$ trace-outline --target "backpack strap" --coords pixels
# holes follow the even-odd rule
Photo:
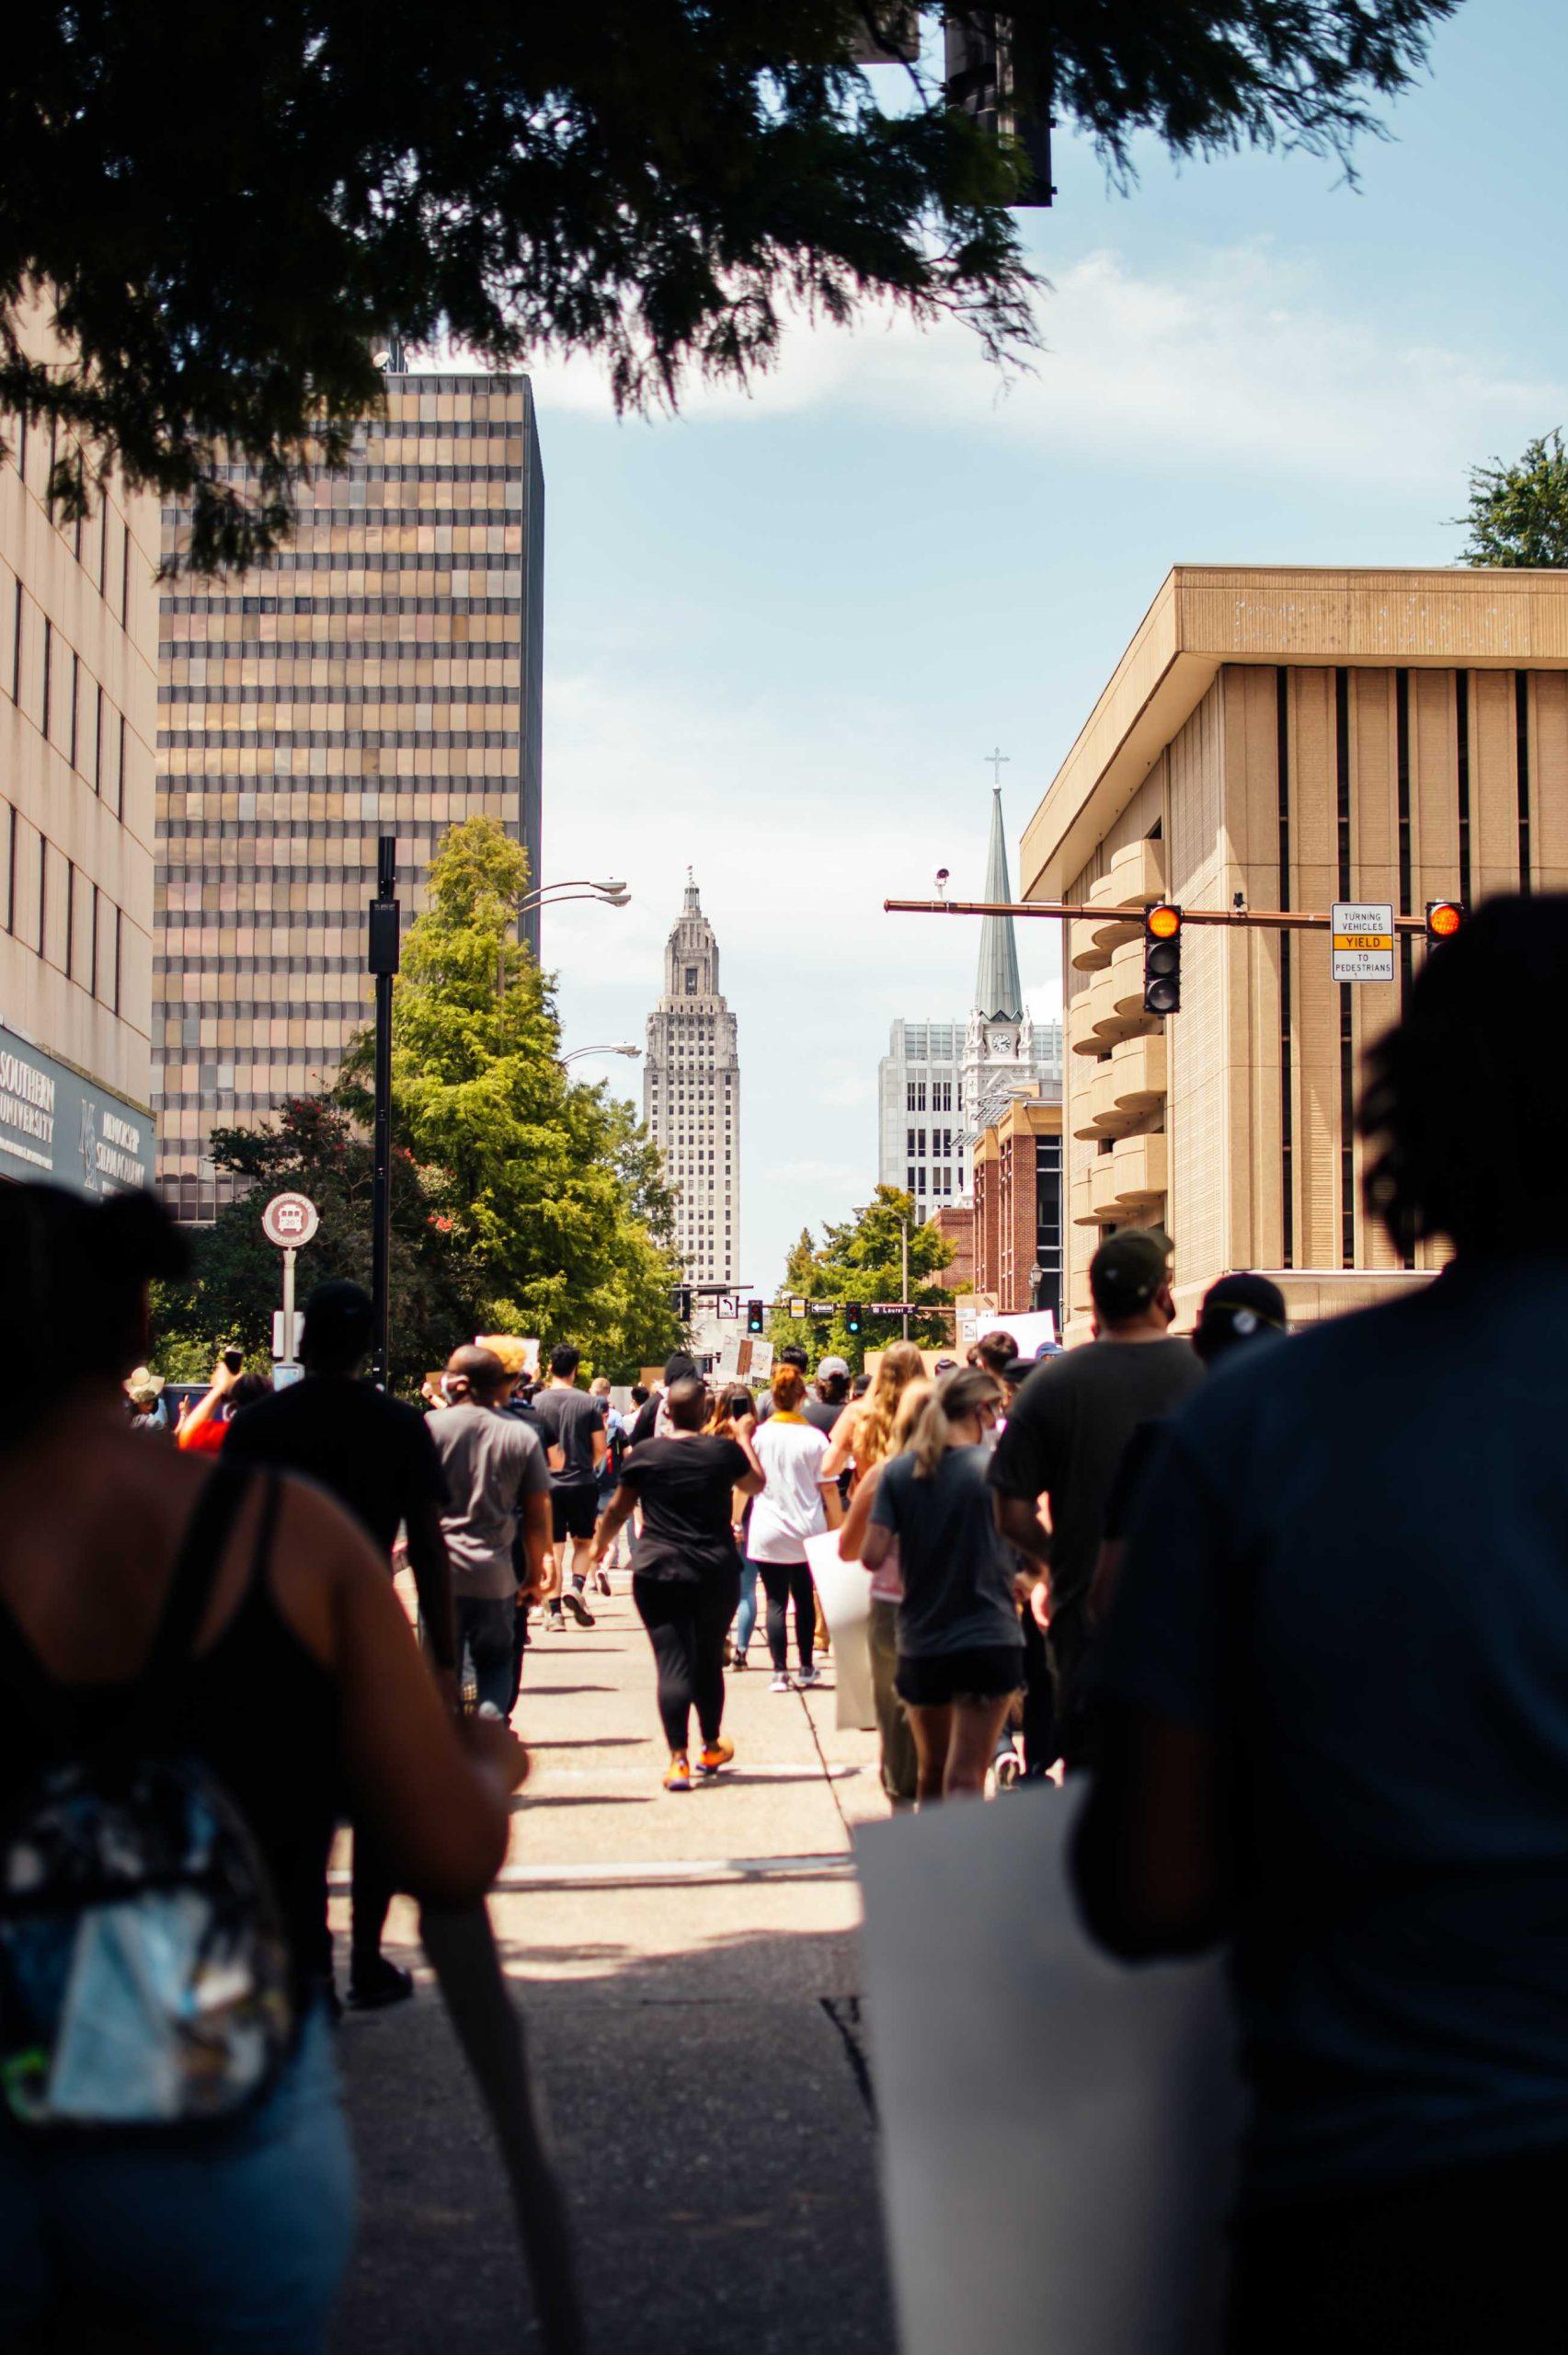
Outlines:
[[[180,1545],[146,1660],[109,1739],[117,1744],[141,1727],[188,1656],[201,1620],[246,1481],[239,1468],[225,1466],[220,1457],[204,1485]],[[40,1663],[5,1598],[0,1595],[0,1690],[26,1710],[51,1756],[67,1756],[79,1746],[78,1714],[72,1687],[52,1678]]]

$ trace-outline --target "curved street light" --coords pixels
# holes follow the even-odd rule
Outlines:
[[[566,898],[589,899],[621,908],[629,902],[631,895],[624,881],[617,879],[599,881],[589,879],[563,879],[526,895],[519,904],[519,913],[527,913],[546,904],[557,904]]]
[[[642,1049],[630,1041],[587,1046],[570,1051],[560,1059],[564,1065],[583,1057],[597,1055],[617,1055],[635,1059],[641,1055]]]

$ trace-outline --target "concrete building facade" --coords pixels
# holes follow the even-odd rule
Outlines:
[[[692,1283],[733,1286],[740,1281],[739,1115],[740,1093],[737,1020],[721,994],[717,938],[701,907],[698,885],[688,877],[681,912],[666,943],[662,998],[647,1020],[643,1115],[677,1195],[676,1242],[684,1275]],[[700,1346],[717,1348],[705,1330],[715,1320],[711,1314],[701,1322]]]
[[[925,1021],[899,1017],[891,1025],[888,1051],[878,1066],[879,1133],[877,1182],[911,1192],[921,1220],[944,1207],[967,1201],[969,1194],[968,1152],[963,1124],[963,1061],[967,1026],[961,1021]]]
[[[1417,916],[1429,900],[1568,888],[1568,574],[1515,570],[1368,571],[1179,567],[1167,579],[1038,809],[1023,843],[1026,897],[1104,904],[1107,914],[1066,925],[1069,1339],[1087,1332],[1087,1262],[1101,1235],[1127,1223],[1163,1227],[1174,1240],[1177,1303],[1187,1323],[1206,1285],[1231,1267],[1274,1274],[1298,1319],[1333,1313],[1426,1279],[1441,1254],[1427,1246],[1403,1265],[1361,1202],[1363,1151],[1353,1123],[1364,1049],[1393,1020],[1424,948],[1402,934],[1392,983],[1335,984],[1327,934],[1189,925],[1184,935],[1181,1010],[1162,1022],[1143,1013],[1141,922],[1111,912],[1162,897],[1196,907],[1327,913],[1335,900],[1383,902]],[[1455,1074],[1457,1107],[1482,1074]]]
[[[81,523],[56,519],[44,496],[57,450],[49,425],[7,416],[0,467],[0,1180],[49,1179],[78,1192],[99,1193],[153,1182],[151,1043],[158,533],[156,501],[109,480]],[[23,346],[40,355],[59,351],[41,304],[20,314]]]
[[[271,565],[243,579],[172,578],[162,598],[155,1045],[161,1173],[170,1201],[185,1220],[209,1220],[229,1191],[206,1157],[212,1128],[263,1120],[282,1098],[329,1085],[345,1046],[371,1015],[364,937],[380,834],[395,836],[404,920],[419,911],[428,863],[448,826],[480,813],[498,819],[525,846],[540,881],[544,483],[531,385],[518,375],[388,373],[385,416],[360,431],[347,471],[304,487],[294,537]],[[189,517],[176,507],[164,511],[165,552],[181,551]],[[538,915],[523,927],[537,953]]]

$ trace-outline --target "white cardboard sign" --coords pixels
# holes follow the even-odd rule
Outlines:
[[[1394,912],[1391,903],[1332,903],[1333,982],[1393,982],[1394,976]]]
[[[956,1801],[857,1829],[872,2060],[902,2355],[954,2355],[955,2349],[1029,2349],[1029,2355],[1216,2355],[1221,2342],[1225,2230],[1242,2107],[1223,1971],[1219,1960],[1120,1967],[1093,1948],[1079,1924],[1065,1869],[1076,1800],[1048,1786],[1031,1785],[991,1802]]]
[[[861,1563],[843,1561],[839,1553],[839,1534],[835,1529],[806,1539],[807,1555],[832,1640],[837,1726],[841,1729],[868,1729],[876,1726],[869,1649],[870,1574]]]

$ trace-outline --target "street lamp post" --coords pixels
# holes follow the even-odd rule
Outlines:
[[[570,1051],[560,1058],[563,1066],[584,1057],[599,1055],[614,1055],[635,1059],[640,1056],[642,1049],[630,1041],[586,1046]]]
[[[390,1283],[390,1125],[393,982],[400,962],[400,908],[395,897],[395,839],[379,838],[376,895],[369,908],[367,964],[375,984],[375,1030],[373,1086],[372,1287],[372,1378],[383,1390],[389,1383]]]

